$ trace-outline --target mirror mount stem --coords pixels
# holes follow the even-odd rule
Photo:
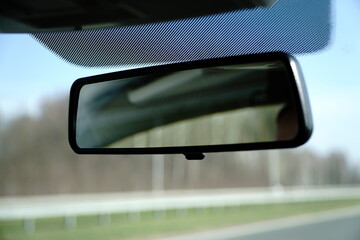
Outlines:
[[[204,159],[206,155],[203,153],[184,153],[186,159],[189,160],[202,160]]]

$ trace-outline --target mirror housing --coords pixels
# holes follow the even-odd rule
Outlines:
[[[69,119],[69,142],[75,152],[81,154],[159,154],[182,153],[189,159],[200,159],[204,157],[203,153],[214,152],[270,149],[295,147],[304,143],[310,138],[312,131],[312,118],[306,89],[299,66],[295,58],[284,53],[267,53],[178,63],[123,71],[77,79],[72,86],[70,94]]]

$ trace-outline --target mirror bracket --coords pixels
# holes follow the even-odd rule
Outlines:
[[[186,159],[189,160],[202,160],[204,159],[206,155],[204,153],[200,153],[200,152],[198,153],[184,153]]]

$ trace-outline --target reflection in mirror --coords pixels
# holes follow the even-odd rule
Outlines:
[[[78,108],[76,124],[76,143],[81,148],[136,148],[159,147],[198,146],[248,143],[269,142],[294,139],[298,131],[298,116],[288,72],[282,61],[268,61],[260,63],[229,65],[178,71],[169,73],[153,74],[88,84],[82,87],[79,94]]]

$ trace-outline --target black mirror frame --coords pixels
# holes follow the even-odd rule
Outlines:
[[[87,77],[76,80],[73,84],[70,91],[68,132],[69,142],[72,149],[79,154],[184,154],[189,159],[201,159],[204,157],[203,153],[236,151],[290,148],[299,146],[305,143],[311,137],[313,126],[309,101],[306,88],[298,62],[295,58],[285,53],[279,52],[268,53],[227,57],[221,58],[192,61],[134,69]],[[80,148],[76,142],[76,129],[77,109],[80,90],[86,84],[101,82],[124,78],[156,73],[162,73],[221,65],[225,65],[261,62],[279,60],[284,63],[290,80],[290,86],[294,94],[296,108],[300,109],[298,115],[299,130],[294,139],[284,141],[221,145],[199,146],[173,147],[130,148]]]

